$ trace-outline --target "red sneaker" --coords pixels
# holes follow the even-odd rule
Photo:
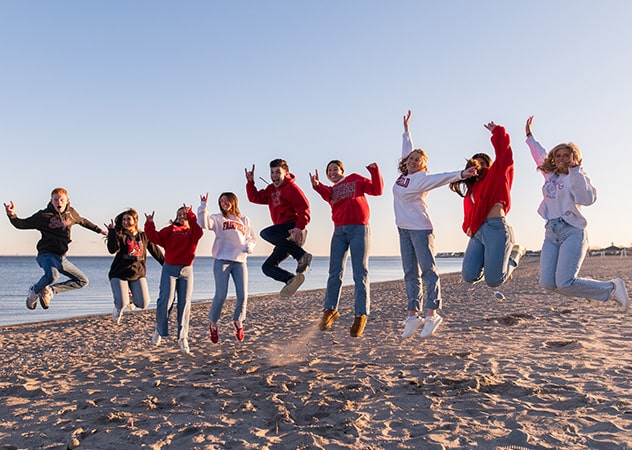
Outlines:
[[[211,342],[216,343],[217,343],[219,338],[218,335],[218,329],[216,325],[214,328],[212,324],[209,324],[210,338]]]
[[[238,341],[243,341],[245,336],[244,335],[244,328],[243,323],[241,327],[240,328],[237,321],[233,321],[233,325],[235,330],[235,335]]]

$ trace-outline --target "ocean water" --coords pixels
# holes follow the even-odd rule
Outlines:
[[[107,274],[113,257],[69,257],[70,261],[83,271],[90,281],[89,285],[83,289],[67,292],[54,297],[48,310],[43,310],[39,304],[35,310],[28,310],[25,305],[25,301],[29,286],[35,283],[43,273],[34,256],[0,256],[0,326],[53,320],[97,314],[108,314],[112,312],[113,301]],[[214,293],[214,284],[212,272],[213,257],[197,257],[194,263],[194,285],[193,302],[209,301]],[[263,275],[260,268],[266,257],[249,257],[248,261],[249,279],[249,295],[279,292],[282,284]],[[370,282],[397,280],[403,278],[400,257],[369,257]],[[328,257],[314,257],[301,290],[325,289],[328,271]],[[159,285],[161,266],[150,257],[147,267],[147,277],[151,298],[150,308],[155,308]],[[460,272],[461,268],[462,258],[436,258],[440,273]],[[353,283],[350,259],[346,268],[344,282],[345,286]],[[295,261],[289,259],[281,265],[292,272],[296,266]],[[229,297],[234,296],[234,291],[231,280]]]

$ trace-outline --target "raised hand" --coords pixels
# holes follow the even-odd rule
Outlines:
[[[491,132],[497,127],[497,123],[496,125],[495,122],[492,121],[488,123],[483,126]]]
[[[145,218],[147,222],[152,222],[154,221],[154,217],[155,211],[151,211],[153,212],[150,214],[145,213]]]
[[[111,220],[110,224],[104,224],[105,227],[109,229],[114,229],[115,227],[115,223],[114,219],[111,219]]]
[[[207,202],[208,198],[208,192],[205,194],[201,194],[200,197],[201,202]]]
[[[3,203],[5,208],[5,211],[7,215],[12,216],[15,214],[15,206],[12,200],[11,202],[10,200],[9,204]]]
[[[253,164],[252,167],[251,171],[247,171],[249,170],[245,169],[245,175],[248,182],[254,182],[254,176],[255,168],[255,164]]]
[[[532,115],[530,116],[529,116],[526,122],[525,128],[525,132],[527,137],[532,135],[532,130],[531,130],[533,118],[534,116]]]
[[[319,182],[319,178],[318,171],[316,168],[315,173],[315,175],[312,175],[311,171],[309,174],[312,185],[314,187],[318,186]]]
[[[461,172],[461,178],[464,179],[470,178],[478,176],[478,172],[476,167],[474,166],[473,166],[466,169]]]
[[[404,129],[407,133],[409,130],[409,123],[411,116],[412,113],[411,110],[408,110],[406,115],[403,116],[403,119]]]

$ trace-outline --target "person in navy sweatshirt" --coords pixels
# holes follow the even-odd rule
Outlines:
[[[138,212],[131,208],[120,213],[107,225],[108,231],[107,248],[110,254],[115,254],[108,275],[114,300],[113,320],[116,324],[120,323],[123,309],[127,307],[131,311],[137,307],[145,309],[149,304],[150,299],[146,276],[147,250],[161,266],[164,262],[164,256],[160,247],[148,240],[145,233],[138,228]]]
[[[265,275],[285,284],[280,293],[281,299],[287,299],[293,295],[304,281],[304,273],[309,267],[313,256],[302,248],[306,238],[306,228],[310,220],[310,209],[309,202],[303,192],[296,184],[294,175],[290,173],[287,162],[281,158],[270,161],[270,175],[272,183],[260,190],[256,188],[254,178],[255,164],[250,171],[245,168],[245,173],[247,181],[246,190],[248,198],[252,203],[268,205],[273,224],[260,232],[260,236],[274,246],[274,250],[262,265],[262,270]],[[296,274],[279,267],[279,264],[291,255],[297,262]]]
[[[60,187],[54,189],[51,193],[51,199],[47,207],[24,219],[16,217],[14,201],[4,204],[6,213],[12,225],[19,229],[35,229],[41,233],[41,238],[37,244],[37,263],[44,271],[44,275],[33,285],[29,289],[26,301],[27,308],[31,310],[36,309],[38,298],[43,309],[48,309],[53,296],[70,290],[79,289],[88,285],[88,278],[76,266],[65,258],[71,241],[71,226],[79,225],[96,233],[107,235],[101,228],[83,217],[71,206],[67,190]],[[68,277],[68,280],[57,283],[60,273]]]

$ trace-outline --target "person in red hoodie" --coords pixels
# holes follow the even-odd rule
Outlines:
[[[309,267],[313,256],[302,248],[306,237],[306,228],[310,220],[310,208],[308,200],[303,192],[295,183],[295,177],[289,170],[287,162],[281,158],[270,161],[270,175],[272,183],[261,190],[256,189],[254,178],[255,164],[250,171],[245,168],[245,174],[247,181],[246,190],[249,201],[256,204],[268,205],[273,225],[262,230],[259,235],[274,246],[273,252],[262,265],[262,271],[267,276],[285,284],[280,293],[281,299],[286,299],[292,296],[304,282],[304,273]],[[290,255],[297,261],[296,273],[292,274],[278,265]]]
[[[177,291],[177,299],[178,343],[182,352],[188,354],[190,350],[188,342],[188,332],[193,284],[193,271],[192,267],[198,242],[203,237],[203,230],[197,222],[197,215],[191,211],[191,207],[184,205],[177,210],[176,218],[172,221],[170,225],[157,232],[154,220],[154,212],[145,215],[146,219],[144,230],[149,241],[164,248],[164,262],[161,275],[159,294],[156,309],[156,329],[152,338],[153,345],[159,345],[164,337],[168,336],[168,316]]]
[[[491,141],[495,151],[496,161],[492,162],[491,157],[484,153],[477,153],[468,160],[465,168],[476,167],[478,176],[450,183],[450,189],[463,197],[464,217],[462,228],[470,239],[464,255],[462,266],[462,279],[469,283],[475,283],[484,278],[487,285],[493,288],[502,285],[511,275],[525,252],[524,248],[514,243],[513,231],[504,218],[511,208],[511,198],[510,191],[513,183],[514,173],[513,153],[510,144],[510,138],[504,127],[496,124],[492,121],[483,126],[492,133]]]
[[[343,163],[338,160],[331,160],[326,167],[327,178],[332,182],[334,186],[326,186],[320,182],[317,169],[314,175],[310,174],[313,189],[326,201],[330,204],[335,228],[331,239],[329,273],[323,308],[323,315],[319,324],[319,330],[327,330],[340,316],[338,309],[345,264],[350,250],[355,285],[354,304],[355,317],[350,333],[353,338],[362,336],[370,309],[370,286],[368,280],[368,260],[370,233],[369,228],[370,209],[365,194],[377,196],[382,195],[384,183],[377,164],[373,163],[367,166],[371,180],[356,173],[345,176]]]

